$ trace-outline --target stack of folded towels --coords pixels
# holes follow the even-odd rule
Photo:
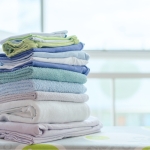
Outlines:
[[[79,41],[76,36],[66,37],[67,31],[58,31],[60,32],[46,33],[34,33],[15,36],[0,41],[2,45],[5,54],[0,54],[0,138],[4,138],[6,140],[14,141],[27,144],[33,144],[51,141],[69,137],[79,136],[99,132],[102,126],[102,125],[97,118],[90,116],[90,110],[88,106],[85,102],[88,101],[88,95],[84,94],[86,92],[86,88],[83,84],[87,82],[87,76],[90,70],[85,65],[88,63],[89,55],[82,51],[84,44]]]

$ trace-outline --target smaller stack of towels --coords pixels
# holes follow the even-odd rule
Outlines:
[[[85,103],[90,98],[85,93],[87,88],[83,85],[87,80],[87,76],[90,70],[86,65],[89,59],[89,55],[82,51],[84,44],[79,41],[76,36],[67,37],[67,30],[50,33],[34,33],[15,36],[0,41],[0,44],[3,44],[3,51],[7,54],[0,54],[0,128],[0,138],[4,138],[6,140],[15,141],[27,144],[33,144],[46,142],[64,138],[89,134],[99,132],[102,127],[102,125],[97,118],[90,116],[90,111],[89,106]]]

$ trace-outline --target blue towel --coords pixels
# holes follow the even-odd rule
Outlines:
[[[23,60],[28,59],[26,58],[34,57],[49,58],[62,58],[75,57],[79,59],[85,60],[89,60],[90,56],[86,53],[82,51],[73,51],[63,52],[55,53],[39,52],[34,52],[31,50],[27,51],[26,51],[22,53],[18,53],[20,54],[13,56],[15,57],[7,57],[6,54],[2,54],[1,52],[0,57],[0,62],[5,63],[10,63],[10,61]]]
[[[36,67],[49,68],[61,69],[80,73],[87,75],[89,75],[87,74],[91,71],[90,70],[88,67],[84,66],[77,66],[73,65],[75,66],[63,64],[50,63],[38,61],[31,61],[29,62],[28,62],[22,65],[16,67],[12,69],[0,69],[0,72],[10,72],[20,69],[30,66]]]
[[[14,60],[19,59],[26,56],[29,57],[32,55],[33,55],[33,50],[32,49],[27,51],[26,51],[18,54],[12,57],[7,57],[5,53],[0,53],[0,61],[3,60]]]
[[[35,91],[53,92],[66,93],[74,93],[76,94],[85,93],[87,89],[86,88],[84,85],[76,83],[59,82],[55,81],[42,80],[34,79],[30,79],[28,80],[22,80],[20,81],[7,83],[0,85],[0,95],[3,96],[15,94],[27,93]]]
[[[84,48],[84,44],[80,42],[81,43],[79,43],[75,45],[64,46],[60,47],[56,47],[42,48],[33,48],[33,52],[43,52],[56,53],[60,52],[73,51],[80,51]]]

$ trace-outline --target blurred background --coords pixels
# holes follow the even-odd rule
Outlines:
[[[34,32],[51,32],[63,30],[68,30],[68,35],[76,35],[85,45],[84,51],[90,54],[91,58],[88,65],[91,70],[88,81],[85,85],[88,88],[87,93],[90,98],[88,103],[91,109],[92,115],[98,117],[103,122],[104,126],[109,126],[113,125],[122,126],[150,126],[150,16],[149,18],[150,10],[150,0],[73,0],[0,0],[0,40],[9,36],[18,34]],[[0,46],[0,51],[2,54],[2,49]]]

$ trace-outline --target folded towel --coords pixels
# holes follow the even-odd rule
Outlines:
[[[77,122],[58,124],[28,124],[24,123],[6,122],[0,122],[0,138],[4,138],[6,140],[18,142],[30,145],[33,144],[48,142],[61,139],[70,137],[79,136],[95,133],[100,131],[100,130],[103,126],[102,124],[97,118],[93,117],[89,117],[88,119],[82,122]]]
[[[67,70],[80,73],[82,74],[89,75],[87,74],[91,71],[90,70],[88,67],[84,66],[76,66],[61,64],[50,63],[44,62],[34,61],[30,61],[28,62],[18,66],[11,69],[0,69],[0,72],[10,72],[20,69],[31,66],[36,67],[50,68],[59,69]]]
[[[48,58],[62,58],[75,57],[79,59],[86,60],[88,61],[90,57],[88,54],[83,51],[70,51],[66,52],[54,53],[38,52],[34,52],[33,54],[33,57],[37,57]]]
[[[76,57],[60,58],[45,58],[35,57],[32,57],[28,58],[24,60],[15,60],[15,61],[13,60],[6,63],[1,66],[0,65],[0,69],[11,69],[18,66],[23,65],[25,63],[30,62],[28,61],[32,61],[36,60],[34,61],[46,62],[50,63],[63,64],[70,65],[83,66],[87,64],[88,62],[88,61],[76,58]]]
[[[7,57],[8,58],[11,60],[14,60],[22,57],[23,56],[24,56],[32,52],[41,52],[54,53],[65,52],[69,51],[67,52],[72,51],[80,51],[84,48],[84,44],[80,42],[81,43],[79,43],[75,45],[64,46],[58,47],[52,47],[44,48],[46,47],[42,48],[34,48],[27,51],[25,51],[16,55],[11,57]],[[1,60],[6,58],[6,55],[7,54],[0,54]]]
[[[90,57],[88,54],[82,51],[75,51],[61,52],[55,53],[39,52],[34,52],[30,50],[29,50],[14,56],[15,57],[7,57],[6,54],[0,54],[0,64],[1,62],[4,66],[7,63],[9,63],[13,61],[16,61],[25,60],[32,57],[50,58],[62,58],[75,57],[79,59],[86,60],[88,61]]]
[[[29,80],[25,80],[14,82],[12,82],[4,84],[0,84],[0,94],[1,98],[3,96],[15,94],[19,94],[32,92],[36,91],[53,92],[66,93],[70,93],[81,94],[86,92],[86,87],[84,85],[76,83],[58,82],[54,81],[42,80],[31,79]]]
[[[25,68],[17,70],[12,72],[8,72],[0,73],[0,83],[4,83],[13,82],[21,80],[30,79],[36,79],[47,80],[56,81],[67,82],[78,83],[82,84],[86,83],[87,79],[88,78],[84,75],[79,73],[66,70],[58,69],[49,68],[31,67],[25,67]]]
[[[62,102],[54,101],[42,101],[24,100],[20,100],[22,101],[17,101],[9,102],[1,104],[0,111],[0,121],[10,121],[15,122],[34,123],[62,123],[78,121],[82,121],[88,118],[90,114],[90,110],[87,104],[85,103]]]
[[[35,92],[25,93],[16,94],[3,96],[0,96],[0,104],[3,103],[14,101],[21,100],[27,100],[44,101],[59,101],[78,102],[80,103],[88,101],[89,98],[87,94],[81,94],[65,93],[50,92],[36,91]]]
[[[9,41],[15,39],[24,39],[29,37],[33,37],[37,35],[37,36],[52,37],[66,37],[66,34],[69,32],[66,30],[62,31],[58,31],[50,33],[30,33],[19,35],[11,36],[0,41],[0,44],[2,44],[6,42],[8,40]]]
[[[80,43],[79,42],[79,41],[76,36],[71,36],[66,38],[50,37],[45,37],[45,39],[51,39],[49,38],[59,40],[64,40],[64,42],[59,42],[49,43],[45,43],[37,41],[29,40],[31,39],[26,39],[22,40],[19,44],[14,44],[9,41],[7,41],[3,44],[2,48],[3,46],[3,50],[9,58],[10,57],[11,57],[23,52],[29,50],[33,48],[49,47],[58,47],[71,45]],[[65,41],[65,40],[69,40],[70,41]]]

